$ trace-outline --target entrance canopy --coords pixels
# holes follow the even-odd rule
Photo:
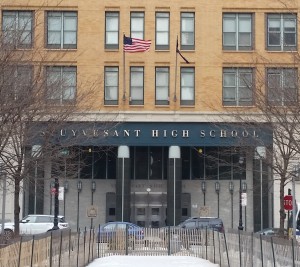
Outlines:
[[[104,123],[76,122],[70,122],[58,125],[57,129],[51,129],[51,138],[53,142],[62,145],[69,145],[67,144],[86,146],[113,145],[117,146],[121,145],[134,146],[224,146],[267,146],[272,144],[272,129],[266,124],[262,124],[244,125],[232,123],[203,123],[147,122]],[[49,135],[46,124],[40,124],[33,128],[35,137],[32,141],[32,144],[42,144],[45,137]]]

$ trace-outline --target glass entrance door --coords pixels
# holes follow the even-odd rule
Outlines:
[[[147,193],[137,193],[133,194],[132,199],[132,206],[131,221],[142,227],[148,227],[157,228],[165,226],[166,216],[166,194],[161,192],[149,192]]]
[[[162,206],[152,205],[146,206],[138,205],[134,207],[135,211],[135,223],[140,226],[145,227],[159,228],[165,225],[165,212],[166,208]]]

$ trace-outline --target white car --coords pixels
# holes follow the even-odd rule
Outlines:
[[[54,215],[28,215],[22,219],[19,224],[20,230],[20,234],[23,235],[33,235],[47,232],[52,230],[52,229],[54,225]],[[9,222],[4,224],[4,236],[5,234],[7,240],[12,238],[14,234],[14,224],[13,222]],[[58,225],[59,229],[65,229],[69,227],[69,225],[65,220],[63,216],[58,216]],[[2,230],[2,226],[0,223],[0,230]]]

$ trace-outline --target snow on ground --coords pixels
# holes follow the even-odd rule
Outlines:
[[[91,263],[86,267],[154,267],[152,266],[159,267],[219,267],[219,264],[214,264],[204,259],[188,256],[107,256],[109,257],[98,258]]]

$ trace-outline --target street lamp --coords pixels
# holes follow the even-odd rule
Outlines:
[[[69,189],[69,182],[68,181],[64,181],[64,204],[63,202],[64,208],[64,216],[65,218],[66,203],[66,194],[65,194]]]
[[[242,213],[242,165],[244,162],[244,158],[242,157],[240,157],[239,160],[240,171],[239,180],[240,185],[239,190],[239,224],[238,228],[239,230],[243,230]]]
[[[79,230],[79,205],[80,199],[79,201],[80,193],[82,190],[82,181],[78,180],[77,185],[78,192],[77,203],[77,233]]]
[[[221,183],[217,182],[215,184],[215,190],[217,194],[217,200],[218,204],[217,202],[218,212],[218,218],[219,216],[219,198],[220,188],[220,184]]]
[[[206,196],[205,198],[206,190],[206,183],[204,180],[201,185],[204,198],[204,207],[206,203],[205,204]]]
[[[57,230],[59,229],[58,225],[58,221],[59,205],[58,195],[59,193],[59,183],[58,178],[55,178],[55,187],[54,185],[55,190],[54,205],[54,225],[52,229],[53,230]]]
[[[234,185],[233,181],[230,181],[229,184],[229,191],[231,195],[231,228],[233,228],[233,199]]]
[[[245,227],[244,228],[246,232],[247,230],[247,196],[248,195],[244,194],[244,196],[246,199],[243,200],[246,201],[246,203],[244,203],[244,218],[245,220],[244,225]],[[247,184],[248,183],[244,182],[242,184],[242,192],[245,193],[248,191],[247,190]]]

